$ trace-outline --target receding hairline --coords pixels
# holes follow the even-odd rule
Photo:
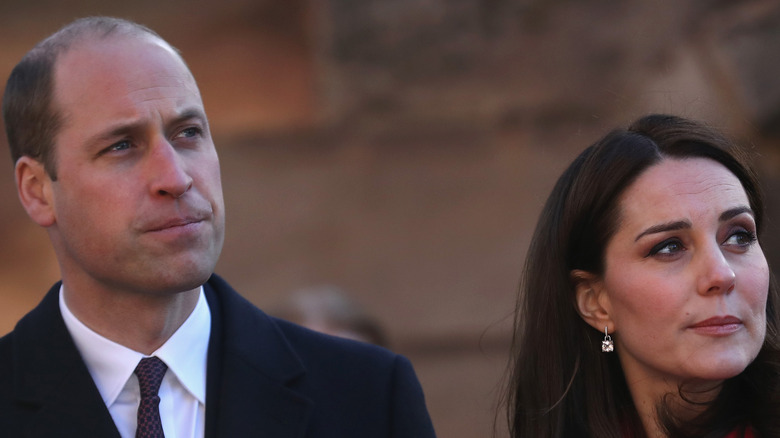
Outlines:
[[[81,18],[71,22],[38,43],[31,51],[52,49],[58,52],[67,50],[87,38],[106,39],[113,37],[128,36],[148,36],[156,38],[168,44],[158,33],[143,25],[119,18],[97,16]]]
[[[102,42],[119,41],[126,39],[146,40],[156,43],[169,50],[189,68],[178,50],[153,30],[141,24],[120,18],[101,16],[79,18],[68,24],[41,41],[26,54],[23,58],[35,58],[39,57],[48,58],[51,63],[52,77],[57,69],[60,59],[72,50],[92,44],[98,44]]]
[[[81,34],[64,50],[58,53],[56,60],[52,67],[51,92],[50,107],[61,119],[63,126],[69,123],[70,108],[62,103],[62,96],[60,92],[66,89],[62,82],[65,78],[81,75],[94,68],[102,68],[80,63],[78,57],[106,57],[111,60],[116,49],[120,54],[127,46],[140,44],[144,49],[149,46],[152,51],[161,49],[169,56],[178,61],[194,87],[199,99],[200,95],[195,79],[178,50],[158,35],[154,33],[145,32],[140,29],[135,31],[117,32],[106,34],[89,30]],[[202,108],[184,108],[177,119],[186,119],[199,118],[207,125],[207,118]],[[112,131],[123,131],[128,129],[129,125],[125,120],[112,127],[96,134],[95,139],[106,135],[110,136]],[[57,140],[55,136],[52,151],[52,157],[56,157],[56,148]],[[68,59],[73,56],[77,57],[77,60]]]
[[[131,39],[147,40],[155,42],[168,49],[183,61],[179,51],[152,29],[137,23],[122,19],[110,17],[86,17],[75,21],[62,28],[42,41],[31,50],[29,54],[34,56],[36,51],[45,51],[54,54],[54,63],[56,67],[56,59],[75,48],[104,41]]]
[[[167,50],[182,62],[186,70],[192,73],[178,50],[153,30],[143,25],[124,19],[106,16],[93,16],[74,20],[39,42],[25,54],[12,71],[6,84],[6,91],[2,100],[2,111],[12,157],[15,162],[22,156],[29,156],[44,163],[49,174],[56,180],[55,146],[56,138],[65,115],[57,105],[55,77],[62,57],[72,51],[91,44],[98,44],[102,41],[145,40]]]

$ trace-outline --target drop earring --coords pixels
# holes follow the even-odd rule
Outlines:
[[[609,328],[605,327],[605,336],[602,342],[601,349],[601,351],[606,353],[615,351],[614,350],[614,345],[613,341],[611,337],[608,333],[608,329]]]

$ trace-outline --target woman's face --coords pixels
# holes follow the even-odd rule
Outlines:
[[[756,357],[765,337],[766,324],[765,313],[769,281],[767,262],[756,238],[755,220],[746,194],[739,180],[721,164],[705,158],[666,159],[646,170],[620,197],[618,229],[606,247],[604,276],[601,281],[605,297],[604,304],[613,324],[615,348],[632,391],[676,391],[678,384],[685,381],[714,382],[737,375]]]

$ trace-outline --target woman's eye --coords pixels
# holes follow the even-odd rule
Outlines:
[[[728,238],[724,243],[726,245],[743,246],[748,246],[757,240],[755,233],[748,231],[742,230],[731,234]]]
[[[652,248],[648,254],[648,256],[661,255],[671,255],[679,252],[685,249],[682,243],[677,239],[668,239],[656,245]]]

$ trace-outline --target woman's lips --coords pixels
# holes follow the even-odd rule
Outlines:
[[[700,334],[714,336],[727,336],[741,329],[743,325],[741,320],[734,316],[729,315],[725,316],[717,316],[706,319],[691,325],[689,328]]]

